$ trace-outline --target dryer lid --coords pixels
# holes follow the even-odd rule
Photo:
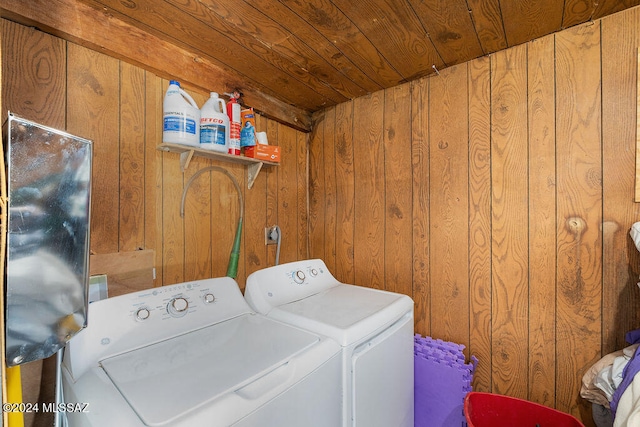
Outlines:
[[[277,368],[320,341],[318,336],[280,323],[259,315],[247,314],[133,351],[100,361],[104,370],[132,408],[147,425],[158,426],[167,424],[191,411],[209,403],[221,396],[249,384]]]
[[[268,316],[334,339],[343,346],[349,345],[393,323],[407,313],[413,311],[413,302],[411,298],[405,295],[352,285],[341,284],[301,300],[279,306],[270,312]]]

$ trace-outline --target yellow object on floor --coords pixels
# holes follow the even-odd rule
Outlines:
[[[21,379],[20,366],[6,368],[7,393],[7,397],[6,401],[9,403],[22,403],[22,390]],[[8,427],[24,427],[24,422],[23,413],[18,411],[10,411],[8,414]]]

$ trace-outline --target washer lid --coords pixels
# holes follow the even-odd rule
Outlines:
[[[413,312],[413,300],[405,295],[352,285],[341,284],[324,291],[301,300],[282,305],[275,308],[269,313],[270,317],[283,321],[334,339],[343,346],[349,345],[382,328],[391,324],[408,312]]]
[[[318,336],[280,323],[259,315],[247,314],[136,350],[106,359],[100,363],[114,384],[145,424],[152,426],[164,425],[203,405],[211,402],[220,396],[238,389],[267,374],[320,341]],[[237,414],[239,419],[246,414]]]

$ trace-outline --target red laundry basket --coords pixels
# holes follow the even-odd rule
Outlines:
[[[507,396],[489,393],[477,392],[471,392],[466,395],[464,402],[464,413],[469,427],[572,427],[585,427],[582,423],[569,414],[535,403]]]

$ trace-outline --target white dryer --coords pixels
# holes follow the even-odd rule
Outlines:
[[[331,340],[255,313],[247,305],[235,281],[229,278],[216,278],[156,288],[94,302],[88,307],[89,326],[68,342],[62,365],[63,399],[75,412],[67,412],[69,426],[111,427],[115,426],[226,427],[296,427],[303,426],[334,427],[341,422],[341,347]]]
[[[405,295],[340,283],[331,274],[322,260],[315,259],[284,264],[254,272],[247,279],[245,298],[254,310],[269,317],[330,338],[339,343],[343,350],[343,427],[412,427],[414,423],[414,358],[413,345],[414,337],[413,300]]]

